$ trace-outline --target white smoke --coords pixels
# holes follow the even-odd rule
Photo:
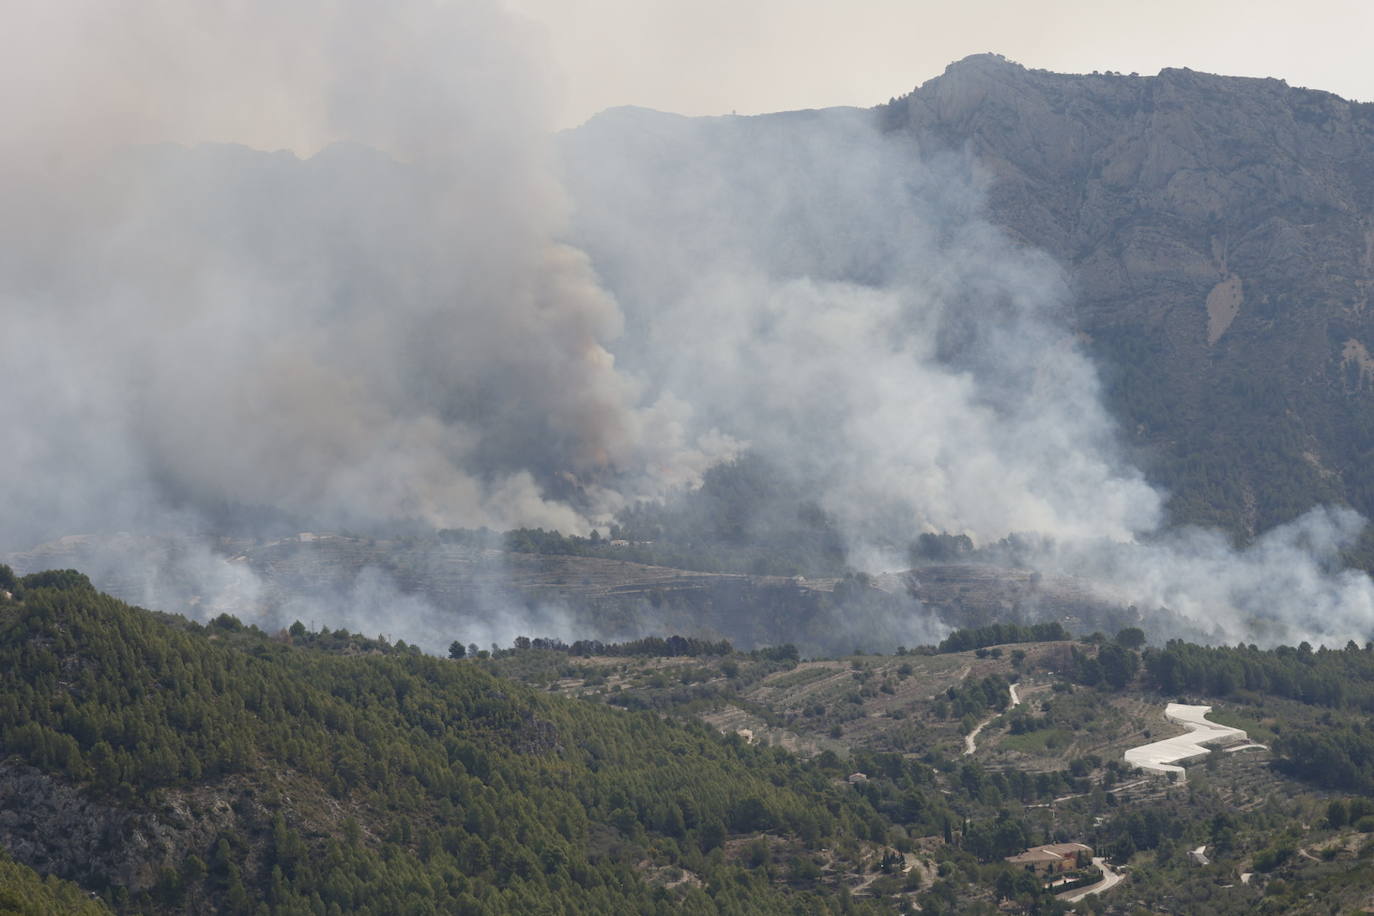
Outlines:
[[[1161,499],[1118,454],[1093,367],[1076,345],[1066,323],[1067,287],[1059,270],[1045,255],[1016,246],[980,214],[981,192],[967,163],[958,157],[925,156],[909,137],[881,135],[868,112],[840,110],[749,119],[695,120],[618,111],[566,138],[569,180],[575,192],[577,241],[588,249],[624,305],[630,332],[613,347],[622,364],[650,374],[654,384],[691,402],[697,422],[728,430],[822,488],[823,507],[842,520],[857,546],[901,545],[920,531],[966,532],[984,543],[1017,531],[1043,532],[1058,538],[1127,538],[1158,524]]]
[[[147,523],[175,506],[213,516],[220,507],[263,507],[324,525],[403,517],[439,526],[535,524],[581,531],[629,498],[654,495],[661,477],[685,485],[733,446],[717,436],[705,454],[681,437],[681,402],[647,403],[605,348],[621,331],[621,315],[580,252],[558,242],[567,209],[553,171],[547,124],[549,78],[540,64],[537,37],[493,2],[381,4],[319,0],[284,10],[268,2],[206,7],[156,2],[119,16],[99,2],[64,12],[30,11],[33,30],[10,39],[49,45],[70,70],[42,99],[12,99],[24,116],[5,142],[4,237],[18,240],[0,267],[7,334],[0,341],[0,383],[8,393],[0,418],[13,437],[1,467],[10,538]],[[148,146],[133,141],[243,139],[263,143],[345,141],[306,158],[230,145]],[[31,54],[15,54],[3,83],[12,93]]]
[[[855,564],[891,564],[920,531],[966,532],[984,544],[1014,532],[1037,532],[1057,544],[1038,563],[1107,582],[1140,605],[1171,607],[1226,636],[1364,638],[1374,621],[1369,579],[1330,570],[1359,521],[1320,511],[1238,553],[1214,533],[1159,534],[1162,499],[1120,453],[1093,367],[1072,336],[1067,285],[1051,259],[1015,244],[984,218],[981,179],[966,157],[920,150],[910,137],[879,133],[870,113],[849,110],[699,121],[616,111],[563,138],[561,161],[548,134],[555,80],[544,66],[539,33],[491,0],[189,4],[158,0],[129,7],[78,0],[62,4],[21,3],[0,42],[0,313],[1,542],[10,548],[74,530],[202,530],[240,516],[325,528],[413,519],[432,526],[535,525],[582,533],[628,504],[694,485],[706,468],[748,446],[807,483],[847,534]],[[376,575],[362,581],[332,612],[367,632],[431,633],[443,616]],[[207,573],[205,595],[252,591],[261,585]],[[491,635],[542,620],[501,618]],[[362,625],[383,604],[392,622]]]
[[[1355,545],[1367,521],[1351,509],[1318,507],[1289,523],[1265,533],[1248,546],[1237,550],[1221,532],[1193,528],[1157,533],[1127,542],[1096,541],[1064,543],[1034,555],[1036,566],[1098,581],[1104,593],[1144,608],[1167,608],[1192,621],[1216,643],[1296,644],[1304,640],[1337,648],[1353,638],[1360,644],[1374,636],[1374,585],[1364,572],[1342,568],[1341,553]]]
[[[1020,247],[985,219],[979,173],[966,156],[923,151],[912,135],[880,133],[871,112],[834,110],[748,118],[692,119],[618,109],[563,137],[576,234],[625,306],[628,332],[614,349],[623,366],[642,367],[662,386],[691,401],[696,419],[747,438],[753,448],[809,481],[845,529],[854,561],[875,567],[904,560],[898,549],[923,530],[962,533],[985,545],[1019,534],[1018,560],[1043,570],[1082,578],[1107,599],[1147,609],[1167,608],[1216,641],[1342,643],[1374,636],[1374,586],[1364,573],[1340,570],[1340,552],[1354,545],[1365,521],[1350,510],[1316,509],[1238,551],[1221,532],[1164,528],[1164,499],[1120,453],[1113,423],[1103,407],[1096,371],[1072,334],[1069,291],[1058,268],[1040,253]]]

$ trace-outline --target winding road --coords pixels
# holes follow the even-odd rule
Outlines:
[[[1097,883],[1088,887],[1063,896],[1058,899],[1071,903],[1079,901],[1090,895],[1098,894],[1110,889],[1123,880],[1124,875],[1113,870],[1102,857],[1093,857],[1092,863],[1103,871],[1103,879]]]
[[[964,738],[965,745],[964,755],[972,755],[976,750],[976,737],[986,726],[1003,713],[999,712],[989,717],[979,724]],[[1017,692],[1017,683],[1009,684],[1010,708],[1017,706],[1020,702]]]

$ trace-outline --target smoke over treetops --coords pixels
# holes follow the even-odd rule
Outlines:
[[[1014,243],[982,216],[980,177],[965,156],[922,150],[912,136],[879,133],[869,112],[843,110],[739,119],[690,120],[633,111],[610,112],[554,143],[537,32],[493,4],[311,2],[284,11],[258,3],[208,11],[159,2],[109,22],[98,3],[26,11],[5,44],[5,101],[17,118],[0,145],[0,298],[4,312],[0,542],[11,548],[77,530],[212,528],[225,507],[269,507],[321,529],[412,518],[437,527],[534,526],[584,532],[630,506],[698,484],[704,471],[746,449],[785,469],[838,524],[855,565],[889,565],[919,531],[961,531],[986,544],[1013,532],[1038,532],[1059,545],[1036,562],[1094,578],[1216,626],[1218,635],[1367,636],[1374,618],[1369,579],[1324,569],[1359,527],[1347,514],[1313,515],[1242,556],[1204,532],[1158,538],[1163,499],[1119,452],[1093,367],[1072,338],[1065,281],[1052,259]],[[39,50],[62,63],[49,84],[18,94]]]

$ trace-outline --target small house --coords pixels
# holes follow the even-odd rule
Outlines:
[[[1037,875],[1050,876],[1077,869],[1091,864],[1092,848],[1080,843],[1061,843],[1034,847],[1014,856],[1007,857],[1005,861],[1012,866],[1021,867]]]

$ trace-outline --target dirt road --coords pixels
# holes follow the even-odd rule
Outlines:
[[[989,717],[975,727],[965,738],[965,746],[964,755],[972,755],[976,750],[976,738],[983,728],[1003,713],[998,713]],[[1009,685],[1010,708],[1017,706],[1020,702],[1017,692],[1018,683]]]

